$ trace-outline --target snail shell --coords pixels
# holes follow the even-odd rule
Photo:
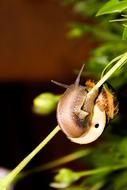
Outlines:
[[[93,93],[88,96],[88,93],[92,88],[95,84],[92,82],[88,82],[87,80],[86,86],[83,86],[79,85],[80,77],[81,74],[83,69],[83,65],[75,82],[75,83],[69,86],[65,86],[57,82],[54,83],[56,83],[67,88],[66,90],[60,99],[58,103],[57,110],[57,118],[58,124],[59,126],[69,139],[74,142],[80,144],[87,144],[92,142],[99,138],[105,127],[107,119],[108,121],[113,118],[115,114],[118,107],[116,103],[116,106],[114,102],[114,96],[109,92],[111,91],[106,91],[106,88],[102,88],[100,92],[99,93],[99,89],[96,89]]]
[[[89,131],[88,132],[83,134],[77,138],[69,137],[68,138],[73,142],[80,144],[86,144],[91,143],[99,138],[102,133],[104,130],[106,123],[106,116],[105,111],[101,111],[96,103],[94,107],[93,115],[92,119],[91,124],[89,127]]]

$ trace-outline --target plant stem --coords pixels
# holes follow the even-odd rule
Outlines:
[[[84,150],[80,150],[67,155],[63,157],[59,158],[55,160],[45,164],[46,165],[39,166],[35,168],[30,170],[23,173],[24,174],[20,176],[23,177],[24,177],[32,173],[44,171],[52,168],[57,167],[61,165],[72,161],[88,155],[91,151],[91,149],[86,149]]]
[[[106,71],[109,66],[110,66],[115,62],[121,58],[124,54],[123,54],[119,56],[118,56],[112,60],[106,65],[101,74],[101,78],[104,76]]]
[[[103,167],[91,170],[84,171],[78,172],[77,172],[79,176],[79,178],[82,177],[96,174],[105,172],[106,173],[107,173],[118,170],[122,169],[127,168],[127,165],[118,165],[114,166],[111,166]]]
[[[50,134],[36,147],[29,155],[18,164],[18,166],[14,169],[4,178],[4,182],[5,186],[9,185],[21,171],[31,160],[47,143],[55,136],[60,129],[59,126],[56,126]]]
[[[125,62],[126,64],[127,58],[127,52],[125,53],[124,53],[122,57],[120,56],[117,58],[122,58],[107,72],[99,81],[91,90],[87,95],[89,95],[93,93],[95,92],[93,91],[95,91],[100,87],[102,87],[100,86],[104,84],[103,83],[107,81],[115,71],[121,67],[121,64],[122,66]],[[112,60],[111,63],[112,63],[116,60],[118,59],[116,58]]]

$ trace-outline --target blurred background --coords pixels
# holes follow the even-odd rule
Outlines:
[[[1,128],[0,148],[1,152],[0,157],[0,165],[5,168],[12,169],[29,153],[40,143],[57,124],[55,110],[51,115],[43,117],[32,112],[32,107],[33,99],[39,94],[43,92],[48,91],[55,93],[61,93],[65,90],[50,83],[51,79],[68,84],[73,83],[76,76],[73,71],[77,69],[80,69],[82,61],[88,58],[91,47],[96,46],[91,39],[87,37],[83,37],[82,39],[69,39],[67,36],[68,27],[70,22],[74,20],[85,22],[85,19],[73,14],[70,6],[64,7],[59,1],[51,0],[10,0],[1,0],[0,3],[0,98],[1,102],[0,111],[0,121]],[[67,154],[74,150],[79,146],[68,141],[60,131],[55,138],[33,159],[26,169],[33,168],[41,164],[44,164],[59,157]],[[34,174],[18,182],[15,189],[49,189],[49,184],[52,180],[52,171],[42,173]],[[72,164],[74,169],[81,167],[79,163],[75,161],[75,165]]]

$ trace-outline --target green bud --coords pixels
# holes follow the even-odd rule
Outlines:
[[[54,110],[55,110],[57,103],[60,97],[60,95],[55,95],[51,93],[47,92],[43,93],[37,96],[33,101],[33,111],[37,114],[44,115],[49,114]]]
[[[77,173],[71,170],[66,168],[62,168],[59,172],[55,177],[55,180],[58,182],[62,182],[66,183],[71,184],[77,180],[78,178],[79,180],[79,177]]]
[[[52,187],[58,188],[58,187],[60,188],[67,187],[79,179],[81,177],[78,175],[79,174],[69,169],[65,168],[64,168],[60,170],[59,170],[58,174],[56,176],[55,175],[54,182],[50,184]]]
[[[68,34],[69,37],[74,38],[79,37],[83,35],[83,31],[79,28],[77,27],[76,29],[76,27],[72,29]]]

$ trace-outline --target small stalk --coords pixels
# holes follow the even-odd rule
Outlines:
[[[91,149],[86,149],[84,150],[80,150],[67,155],[63,157],[57,159],[53,161],[47,163],[41,166],[39,166],[35,168],[25,172],[20,176],[24,177],[32,173],[39,172],[40,172],[51,169],[55,167],[57,167],[61,165],[65,164],[80,158],[86,156],[91,153]]]
[[[127,62],[127,52],[123,54],[121,55],[123,56],[119,56],[112,60],[108,65],[108,66],[114,62],[119,59],[119,61],[105,74],[98,82],[91,90],[87,95],[88,96],[92,94],[104,84],[113,74],[113,73]]]
[[[127,168],[127,165],[114,165],[116,166],[111,166],[101,167],[96,169],[84,171],[79,172],[75,172],[79,175],[79,178],[91,175],[94,175],[100,173],[104,173],[102,172],[107,173],[119,170]]]
[[[57,134],[60,129],[59,126],[56,126],[50,134],[36,147],[28,156],[19,163],[19,165],[17,165],[17,167],[10,172],[5,178],[3,178],[4,181],[2,182],[6,185],[4,186],[8,186],[15,178],[21,171],[31,160],[47,143]]]

